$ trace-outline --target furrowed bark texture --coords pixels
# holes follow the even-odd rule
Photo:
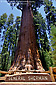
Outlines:
[[[39,69],[37,70],[43,69],[41,62],[39,58],[41,58],[39,56],[38,49],[36,43],[35,33],[33,21],[33,14],[31,8],[31,7],[27,2],[27,4],[23,9],[22,16],[21,25],[19,38],[17,47],[17,51],[16,52],[14,61],[12,67],[11,66],[10,70],[15,69],[13,70],[18,69],[19,70],[26,69],[27,66],[25,65],[31,65],[32,68],[30,69]]]

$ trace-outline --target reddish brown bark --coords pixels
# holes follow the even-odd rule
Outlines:
[[[21,25],[19,38],[18,43],[17,49],[18,49],[15,55],[15,60],[11,68],[10,69],[14,68],[15,67],[18,69],[26,69],[24,68],[28,66],[25,65],[30,64],[33,70],[34,69],[43,69],[41,62],[39,58],[41,58],[39,56],[38,49],[36,43],[35,33],[33,21],[33,16],[31,8],[29,4],[27,3],[28,4],[24,7],[22,15]]]

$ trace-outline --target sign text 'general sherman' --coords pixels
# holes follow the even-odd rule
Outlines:
[[[14,82],[12,81],[19,82],[34,82],[43,81],[43,82],[47,81],[51,81],[51,79],[49,75],[47,74],[48,75],[38,74],[24,74],[20,75],[8,76],[6,77],[6,81]]]

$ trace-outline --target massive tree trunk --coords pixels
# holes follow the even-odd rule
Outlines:
[[[12,68],[16,69],[13,67],[15,67],[20,70],[25,69],[25,65],[28,64],[32,65],[32,69],[43,69],[41,62],[39,58],[41,58],[39,56],[38,49],[36,43],[35,33],[33,21],[33,15],[30,4],[28,2],[26,6],[25,5],[23,9],[22,16],[21,25],[19,38],[17,47],[17,51],[16,52],[14,61],[12,67],[9,69],[14,69]]]

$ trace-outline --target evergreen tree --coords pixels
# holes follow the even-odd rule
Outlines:
[[[37,45],[39,49],[40,59],[41,59],[44,68],[47,70],[47,68],[49,68],[51,64],[52,65],[52,61],[50,61],[50,59],[52,57],[48,58],[49,57],[49,49],[50,49],[50,46],[49,46],[49,41],[48,41],[47,33],[46,33],[47,27],[46,27],[45,21],[42,16],[38,11],[36,12],[36,11],[33,13],[34,14],[34,25],[35,25],[36,42],[37,41]],[[47,62],[46,57],[49,59]],[[46,52],[48,52],[46,53]],[[47,54],[48,53],[48,55]],[[49,61],[50,61],[50,62]],[[48,63],[48,64],[47,64]]]
[[[46,17],[47,21],[47,25],[49,33],[49,37],[51,40],[51,44],[52,52],[51,50],[52,56],[53,57],[51,57],[53,61],[53,66],[56,66],[56,62],[54,61],[56,61],[55,54],[55,45],[56,47],[55,42],[56,38],[55,40],[55,35],[56,23],[56,10],[54,6],[53,5],[51,0],[49,1],[50,0],[45,0],[45,13],[48,15]],[[51,30],[51,34],[50,32]]]
[[[0,33],[3,31],[3,36],[1,36],[1,34],[0,35],[1,40],[3,42],[4,39],[4,35],[5,33],[4,32],[5,32],[5,28],[6,28],[7,14],[5,13],[2,16],[0,16]],[[0,52],[0,70],[2,70],[3,68],[2,64],[3,63],[2,60],[3,60],[3,58]],[[1,43],[1,47],[0,48],[2,49],[2,43]],[[4,31],[3,30],[4,30]]]
[[[20,30],[21,21],[21,17],[17,16],[15,22],[15,26],[17,31],[16,34],[16,40],[17,38],[16,47],[17,45],[18,40],[19,36]]]
[[[0,16],[0,40],[2,42],[4,40],[5,28],[6,28],[6,20],[7,20],[7,14],[5,13],[3,15]],[[0,47],[2,48],[2,43],[1,43]],[[2,32],[3,32],[3,33]],[[2,33],[2,34],[1,34]],[[1,53],[1,52],[0,52]]]
[[[4,39],[4,44],[3,44],[2,52],[1,52],[0,58],[2,59],[0,60],[0,67],[2,68],[0,70],[6,71],[5,70],[7,71],[10,67],[12,64],[14,58],[14,54],[15,54],[16,42],[17,42],[17,32],[19,30],[19,27],[20,25],[19,25],[19,21],[20,21],[19,17],[16,18],[16,20],[15,20],[16,22],[14,23],[14,20],[13,20],[14,18],[13,18],[14,17],[13,14],[12,14],[9,16],[8,20],[5,21],[6,24],[5,25],[7,27],[5,28],[5,34],[4,37],[5,39]],[[18,20],[17,22],[16,20]],[[18,18],[18,19],[17,19]],[[17,26],[18,25],[18,26]]]
[[[54,66],[56,66],[56,26],[52,24],[51,27],[51,35],[50,33],[51,37],[51,39],[50,37],[51,41],[52,53],[53,65]]]

